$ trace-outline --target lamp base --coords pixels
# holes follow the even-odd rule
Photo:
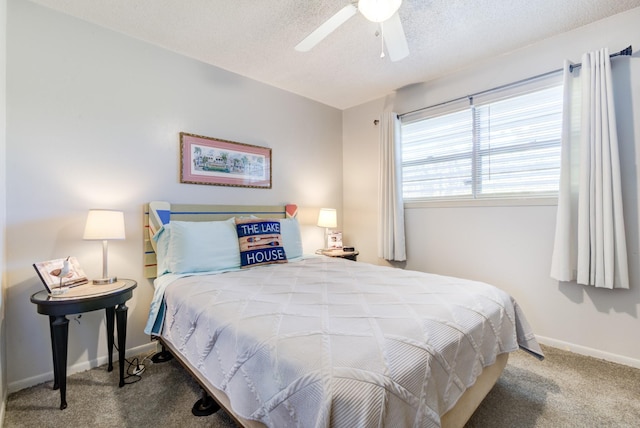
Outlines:
[[[110,277],[108,278],[94,279],[92,282],[97,285],[102,285],[115,283],[117,281],[117,277]]]

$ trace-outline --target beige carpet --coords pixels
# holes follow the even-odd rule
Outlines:
[[[541,362],[521,351],[512,354],[503,375],[468,423],[468,428],[508,427],[640,427],[640,370],[551,348],[543,347],[548,358]],[[148,360],[144,362],[146,368],[139,382],[118,389],[118,370],[108,373],[105,366],[69,376],[67,387],[68,409],[59,411],[59,392],[51,389],[52,381],[11,394],[8,398],[4,427],[132,427],[155,426],[188,428],[197,427],[232,428],[236,425],[222,412],[206,417],[196,417],[191,414],[191,406],[201,396],[198,386],[175,361],[155,365]]]

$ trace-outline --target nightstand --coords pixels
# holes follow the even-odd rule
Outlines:
[[[32,303],[36,304],[38,313],[49,316],[49,320],[54,372],[54,382],[53,389],[60,389],[61,400],[60,409],[66,409],[66,387],[68,328],[69,321],[65,316],[71,314],[78,314],[96,310],[105,309],[108,347],[108,372],[113,370],[112,357],[114,341],[114,317],[117,323],[117,327],[120,380],[119,387],[124,386],[124,369],[126,338],[127,308],[125,302],[131,298],[137,285],[136,280],[122,279],[115,283],[106,285],[100,285],[88,284],[72,288],[68,295],[50,296],[46,290],[33,294],[30,299]]]
[[[316,251],[316,254],[319,254],[331,257],[337,257],[346,259],[354,261],[357,261],[357,257],[359,254],[359,252],[355,250],[353,251],[344,251],[341,249],[321,249]]]

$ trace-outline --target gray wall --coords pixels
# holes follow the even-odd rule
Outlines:
[[[52,379],[48,318],[37,314],[28,297],[43,288],[32,267],[34,262],[74,255],[91,278],[101,273],[101,246],[97,242],[81,240],[85,219],[89,208],[112,208],[125,210],[127,240],[112,242],[109,247],[109,272],[139,282],[129,306],[127,349],[142,350],[151,342],[143,333],[153,289],[151,282],[142,277],[142,207],[147,200],[233,204],[299,204],[305,250],[311,252],[322,245],[323,230],[314,225],[319,207],[330,206],[342,209],[341,111],[81,21],[25,1],[8,0],[7,138],[6,158],[7,202],[7,290],[6,303],[8,391]],[[181,131],[273,148],[273,188],[269,190],[185,184],[179,183],[179,135]],[[106,334],[102,312],[93,312],[70,324],[69,371],[84,369],[106,360]]]
[[[6,279],[5,272],[5,247],[6,187],[5,163],[6,149],[6,30],[6,15],[7,5],[6,0],[0,0],[0,165],[2,168],[0,170],[0,427],[2,424],[5,408],[7,392],[6,369],[6,349],[5,294]]]
[[[640,307],[640,233],[637,202],[640,191],[636,166],[640,160],[640,60],[636,54],[634,58],[620,58],[613,60],[622,165],[625,216],[632,290],[601,290],[574,284],[560,284],[549,277],[557,205],[555,200],[533,205],[520,201],[504,205],[466,204],[455,206],[448,204],[406,204],[408,268],[490,282],[506,290],[518,300],[534,329],[544,343],[640,367],[640,341],[636,340],[640,325],[638,314]],[[546,40],[484,63],[470,64],[468,68],[434,81],[413,85],[385,98],[343,111],[343,134],[345,237],[361,251],[360,260],[383,264],[376,256],[378,129],[372,122],[384,111],[407,112],[560,68],[565,58],[579,63],[582,53],[606,47],[615,52],[632,44],[637,52],[640,47],[640,34],[637,30],[640,13],[639,8]]]

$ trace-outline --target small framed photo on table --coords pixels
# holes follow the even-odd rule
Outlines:
[[[327,239],[327,248],[330,249],[342,249],[343,245],[342,240],[342,232],[338,231],[333,231],[328,234]]]
[[[69,256],[70,257],[58,259],[34,263],[33,266],[49,294],[57,294],[66,289],[88,283],[88,279],[79,264],[76,258]]]

